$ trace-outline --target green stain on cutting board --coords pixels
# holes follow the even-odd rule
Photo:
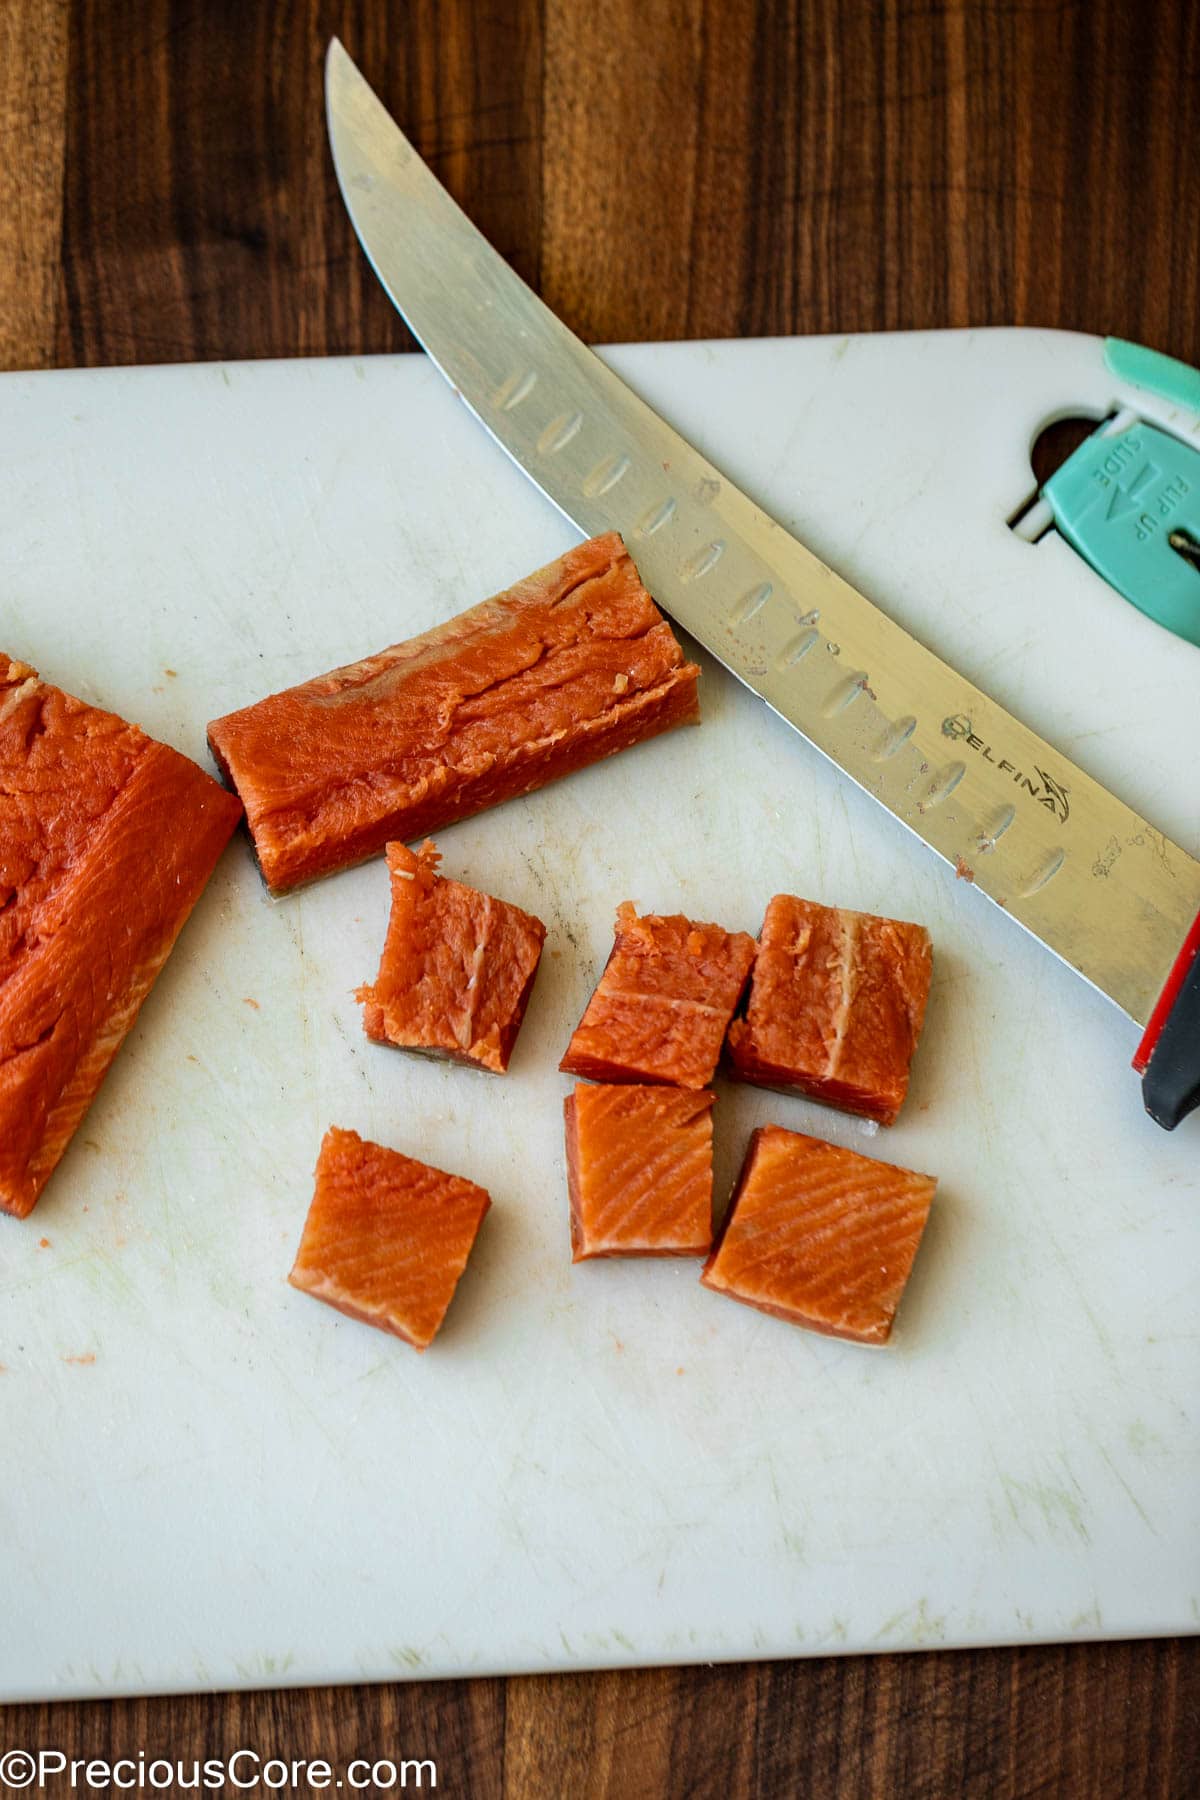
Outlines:
[[[890,1617],[874,1635],[872,1642],[878,1642],[890,1637],[902,1636],[919,1645],[942,1640],[945,1635],[945,1617],[929,1613],[927,1597],[922,1596],[915,1606],[903,1609]]]
[[[294,1666],[295,1660],[294,1654],[289,1653],[281,1658],[270,1654],[265,1654],[246,1663],[235,1660],[234,1665],[240,1677],[248,1681],[256,1681],[267,1677],[278,1678],[284,1676]]]
[[[1034,1535],[1025,1519],[1030,1507],[1035,1508],[1051,1535],[1059,1535],[1065,1531],[1087,1545],[1091,1540],[1079,1499],[1066,1487],[1043,1481],[1021,1481],[1005,1476],[1000,1479],[1012,1518],[1032,1540]]]
[[[1149,1428],[1140,1416],[1127,1427],[1125,1435],[1131,1448],[1141,1455],[1151,1451],[1162,1452],[1168,1448],[1161,1435]]]

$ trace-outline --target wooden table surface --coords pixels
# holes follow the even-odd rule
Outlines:
[[[326,156],[320,88],[323,45],[337,31],[436,170],[489,236],[576,330],[593,341],[1014,323],[1116,332],[1200,364],[1200,7],[1191,0],[319,0],[0,0],[0,368],[385,351],[408,341],[352,239]],[[1193,1796],[1200,1792],[1200,1648],[1190,1640],[808,1661],[733,1667],[0,1709],[0,1746],[46,1744],[77,1754],[219,1755],[241,1745],[290,1756],[435,1756],[442,1794],[522,1796]]]

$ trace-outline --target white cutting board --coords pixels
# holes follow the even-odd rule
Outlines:
[[[1186,1631],[1200,1620],[1199,1118],[1167,1137],[1142,1115],[1131,1024],[943,866],[704,656],[703,722],[442,835],[446,869],[542,915],[551,936],[509,1078],[497,1081],[369,1045],[351,991],[375,970],[388,902],[378,862],[271,904],[237,836],[41,1204],[26,1225],[0,1219],[0,1699],[454,1674]],[[4,376],[0,383],[0,641],[57,681],[203,759],[206,719],[432,625],[563,551],[574,534],[485,437],[422,358]],[[777,890],[926,922],[936,943],[934,989],[907,1110],[889,1134],[804,1102],[721,1085],[716,1116],[722,1205],[752,1126],[770,1119],[938,1174],[940,1192],[890,1350],[876,1352],[807,1335],[702,1290],[690,1263],[570,1266],[556,1062],[608,950],[619,900],[753,930]],[[722,467],[852,580],[1186,847],[1200,844],[1200,655],[1113,596],[1060,542],[1018,543],[1004,521],[1030,488],[1028,446],[1045,418],[1115,400],[1095,340],[1042,332],[985,333],[621,348],[610,361]],[[486,1184],[495,1202],[442,1336],[424,1358],[287,1287],[321,1133],[335,1121]]]

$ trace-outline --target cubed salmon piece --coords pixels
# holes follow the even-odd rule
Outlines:
[[[932,974],[932,949],[928,931],[918,925],[825,906],[789,895],[776,895],[769,903],[754,965],[745,1018],[734,1021],[728,1039],[731,1064],[741,1079],[771,1088],[797,1092],[890,1126],[895,1121],[907,1092],[910,1066],[922,1028]]]
[[[655,1086],[578,1084],[564,1102],[572,1261],[619,1256],[691,1256],[708,1254],[712,1241],[712,1093]]]
[[[289,1283],[353,1318],[397,1335],[421,1352],[428,1347],[441,1326],[491,1201],[487,1192],[476,1184],[364,1139],[355,1132],[331,1126],[322,1141],[315,1174],[315,1189]]]
[[[438,851],[428,840],[417,855],[398,842],[386,846],[392,896],[389,926],[375,983],[357,989],[367,1037],[406,1049],[468,1063],[495,1073],[506,1072],[536,974],[546,933],[543,922],[515,906],[437,874]]]
[[[79,1124],[241,815],[241,804],[192,761],[127,722],[43,682],[29,665],[0,656],[0,1208],[21,1218],[29,1214]]]
[[[432,631],[211,722],[208,738],[218,763],[242,798],[264,879],[277,893],[367,858],[391,840],[412,841],[516,795],[522,795],[674,726],[698,720],[697,666],[689,662],[643,585],[621,538],[613,532],[580,545],[556,562]]]
[[[560,1065],[562,1071],[604,1082],[656,1082],[701,1090],[712,1080],[729,1022],[741,996],[755,953],[755,940],[746,933],[731,933],[716,924],[694,922],[680,915],[639,917],[632,903],[624,902],[618,909],[614,948]]]
[[[701,1281],[712,1290],[813,1331],[874,1345],[886,1343],[918,1249],[937,1184],[932,1177],[870,1159],[852,1151],[773,1125],[754,1131],[734,1197]]]

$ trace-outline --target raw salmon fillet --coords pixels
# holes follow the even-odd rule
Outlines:
[[[218,764],[242,797],[264,879],[276,893],[362,860],[393,839],[410,841],[594,762],[676,725],[698,720],[697,666],[686,662],[674,635],[646,591],[620,537],[611,533],[580,545],[556,562],[432,631],[212,722],[208,738]]]
[[[754,965],[745,1018],[733,1023],[728,1038],[730,1059],[738,1075],[748,1082],[803,1094],[891,1126],[907,1093],[910,1066],[921,1032],[932,974],[932,950],[928,932],[918,925],[827,907],[789,895],[776,895],[769,903]]]
[[[315,1189],[289,1283],[353,1318],[397,1335],[421,1351],[427,1348],[441,1326],[491,1200],[484,1188],[361,1138],[355,1131],[330,1127],[322,1142],[315,1174]]]
[[[375,984],[358,988],[356,997],[364,1006],[364,1029],[369,1038],[401,1047],[465,1062],[499,1074],[506,1071],[535,978],[546,933],[541,921],[515,906],[438,875],[439,853],[429,840],[417,855],[398,842],[386,846],[392,893],[391,915]]]
[[[870,1159],[854,1152],[774,1126],[754,1131],[730,1209],[700,1280],[711,1289],[811,1330],[868,1344],[886,1343],[924,1230],[936,1186],[932,1177]]]
[[[605,969],[559,1066],[562,1071],[604,1082],[657,1082],[701,1090],[712,1080],[729,1022],[741,996],[755,953],[755,940],[745,933],[729,933],[718,925],[694,922],[680,915],[639,917],[630,902],[618,908],[615,942]]]
[[[125,721],[42,682],[30,666],[0,655],[0,1210],[27,1217],[76,1129],[241,815],[241,804],[191,761]]]
[[[687,1256],[708,1254],[712,1241],[712,1093],[653,1086],[579,1084],[564,1102],[572,1261],[618,1256]]]

